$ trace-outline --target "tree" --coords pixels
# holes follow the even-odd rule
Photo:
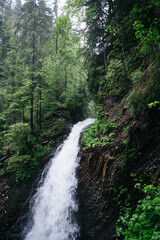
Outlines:
[[[38,70],[38,59],[41,55],[42,54],[43,44],[47,41],[51,31],[51,22],[52,24],[51,12],[49,8],[45,6],[45,1],[43,0],[39,0],[37,4],[35,0],[29,0],[23,5],[22,10],[22,12],[19,20],[18,27],[18,34],[20,35],[21,47],[23,48],[24,54],[25,62],[28,66],[30,70],[30,76],[31,80],[30,85],[30,123],[32,131],[33,131],[34,123],[34,95],[37,83],[36,74],[35,75],[37,68]],[[39,96],[41,96],[41,84],[38,78],[39,92]],[[41,101],[41,97],[39,97],[40,101]]]
[[[54,24],[58,16],[58,0],[54,0],[53,5],[53,9],[54,17],[53,15]],[[55,34],[56,48],[56,55],[58,52],[58,37],[56,31],[54,32]]]

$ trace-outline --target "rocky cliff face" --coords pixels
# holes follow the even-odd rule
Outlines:
[[[78,179],[79,183],[78,190],[78,196],[80,203],[81,240],[113,240],[117,239],[115,229],[119,215],[120,207],[125,206],[126,200],[130,205],[130,207],[134,210],[139,199],[143,197],[142,192],[134,187],[135,183],[141,181],[142,184],[149,184],[159,180],[160,167],[160,116],[159,109],[150,109],[146,108],[143,112],[138,112],[136,119],[132,118],[130,113],[127,108],[123,109],[119,118],[115,113],[119,106],[116,106],[111,104],[108,110],[110,119],[116,118],[117,127],[114,140],[110,146],[87,150],[85,151],[80,151],[81,160],[79,169],[78,170]],[[123,129],[128,127],[127,138],[127,145],[125,144],[126,134]]]

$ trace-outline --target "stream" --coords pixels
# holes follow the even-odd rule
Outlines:
[[[77,156],[79,148],[79,141],[80,135],[84,128],[93,123],[95,119],[87,119],[74,125],[67,139],[66,139],[61,147],[59,147],[55,155],[51,160],[51,164],[45,177],[42,182],[44,182],[38,188],[35,194],[31,200],[31,204],[32,208],[30,212],[29,220],[28,224],[24,227],[23,236],[24,234],[23,240],[75,240],[79,236],[80,228],[77,222],[76,218],[76,214],[78,210],[78,203],[76,199],[76,191],[77,185],[76,170],[79,164],[79,160]]]

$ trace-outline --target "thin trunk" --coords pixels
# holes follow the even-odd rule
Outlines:
[[[36,118],[35,123],[36,121],[36,127],[38,128],[39,114],[39,90],[37,90],[36,103]],[[39,89],[39,78],[38,78],[36,83]]]
[[[14,120],[14,124],[16,124],[16,115],[14,111],[13,116]]]
[[[56,36],[56,54],[58,54],[58,38]]]
[[[5,60],[5,42],[3,34],[2,37],[2,48],[1,55],[3,60]]]
[[[33,119],[34,105],[33,107],[34,103],[34,72],[35,68],[34,70],[35,64],[35,17],[34,15],[33,22],[33,29],[32,44],[32,71],[31,82],[32,80],[31,87],[31,103],[30,118],[30,123],[31,129],[33,132],[34,126]]]
[[[67,87],[67,76],[66,65],[65,68],[65,85],[64,83],[65,87],[65,91]]]
[[[39,113],[39,127],[41,131],[42,125],[42,106],[41,101],[42,99],[41,88],[40,86],[39,96],[40,100]]]
[[[103,52],[104,60],[104,64],[105,70],[107,66],[106,62],[106,58],[105,45],[104,38],[103,41]]]
[[[64,71],[65,69],[65,82],[64,83],[65,89],[66,91],[67,85],[67,75],[66,64],[64,60],[65,67]],[[66,56],[66,36],[65,38],[64,48],[65,50],[65,58]]]
[[[30,115],[30,122],[31,130],[33,131],[34,126],[33,125],[33,110],[34,98],[33,94],[34,96],[34,88],[33,83],[34,85],[33,81],[34,83],[34,77],[32,72],[32,74],[31,81],[32,79],[31,88],[30,103],[31,104]],[[34,67],[34,58],[33,56],[32,63]]]
[[[39,107],[39,128],[41,131],[42,127],[42,101],[41,103],[42,99],[42,95],[41,84],[41,79],[40,77],[39,86],[39,90],[40,88],[39,93],[39,102],[40,100]]]
[[[38,122],[39,108],[39,91],[37,94],[37,100],[36,113],[36,123],[38,127]]]
[[[123,57],[123,64],[124,62],[123,66],[126,77],[127,75],[127,63],[124,49],[124,39],[121,46]]]
[[[22,122],[22,110],[21,108],[20,115],[20,122]]]
[[[30,120],[31,130],[33,131],[34,126],[33,121],[33,116],[34,106],[33,108],[34,100],[34,95],[33,97],[34,93],[34,72],[35,56],[35,37],[33,32],[33,43],[32,47],[33,47],[32,51],[33,49],[32,54],[32,73],[31,82],[32,80],[31,87],[31,105],[30,116],[31,116]]]
[[[55,15],[55,19],[54,17],[55,20],[58,16],[58,0],[56,0],[52,3],[54,4],[53,10]],[[55,32],[56,38],[56,54],[58,54],[58,41],[57,32]]]
[[[22,107],[22,118],[23,124],[25,122],[24,113],[24,107]]]
[[[102,21],[101,19],[102,26],[102,30],[103,36],[102,35],[103,47],[103,51],[104,65],[105,70],[107,65],[106,62],[106,54],[105,50],[106,52],[105,41],[105,28],[103,20],[103,14],[102,9],[103,9],[101,4],[101,17]]]

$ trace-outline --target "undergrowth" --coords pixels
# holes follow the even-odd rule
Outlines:
[[[158,186],[156,187],[152,185],[146,185],[142,190],[143,194],[145,195],[143,199],[139,201],[137,206],[134,212],[129,208],[128,207],[125,209],[125,213],[122,214],[119,218],[119,224],[116,229],[117,235],[118,237],[123,236],[125,240],[156,240],[160,239],[160,187]]]
[[[32,176],[35,169],[39,164],[39,160],[50,151],[50,148],[46,146],[42,146],[41,144],[37,143],[36,139],[31,132],[30,126],[26,123],[16,123],[18,124],[11,125],[9,129],[5,135],[4,136],[4,146],[3,150],[8,156],[7,160],[5,162],[5,167],[2,168],[1,175],[3,175],[9,173],[16,173],[16,180],[17,182],[22,181],[31,177]]]
[[[117,126],[115,122],[113,121],[101,122],[100,120],[96,120],[94,124],[90,127],[85,130],[83,136],[82,140],[83,150],[85,150],[91,148],[101,147],[102,146],[109,145],[112,143],[114,135],[115,135],[115,129]]]
[[[41,130],[41,134],[40,135],[42,139],[47,138],[53,137],[54,135],[54,137],[58,136],[62,131],[63,133],[64,128],[66,124],[65,120],[61,119],[59,120],[53,121],[49,124],[51,125],[43,126],[45,127]]]

